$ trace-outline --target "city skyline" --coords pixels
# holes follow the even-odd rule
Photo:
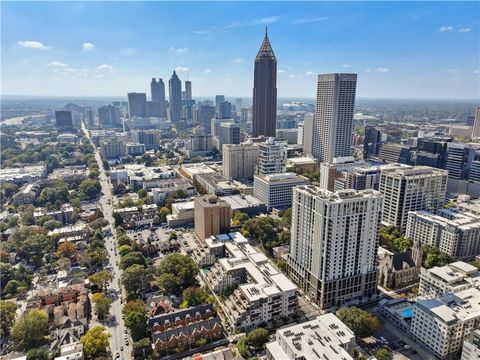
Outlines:
[[[478,23],[475,19],[475,3],[404,3],[273,3],[256,5],[253,12],[249,4],[232,2],[209,5],[202,3],[121,3],[2,3],[2,29],[2,93],[9,95],[124,96],[128,92],[148,92],[148,81],[153,77],[167,78],[175,69],[182,81],[189,80],[193,82],[193,97],[206,96],[223,93],[228,96],[251,97],[253,85],[253,60],[266,25],[277,56],[278,66],[278,97],[315,97],[316,75],[324,73],[345,72],[358,73],[358,97],[417,98],[478,98],[479,64],[478,46],[479,40]],[[133,15],[142,20],[129,25],[123,20]],[[71,16],[76,18],[75,26],[71,26]]]

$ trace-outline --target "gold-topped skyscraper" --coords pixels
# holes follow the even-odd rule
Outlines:
[[[275,137],[276,123],[277,97],[276,79],[277,75],[277,65],[276,58],[270,43],[266,29],[264,39],[255,59],[254,68],[253,108],[253,137],[261,136],[270,137]]]

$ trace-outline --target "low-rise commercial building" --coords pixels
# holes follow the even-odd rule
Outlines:
[[[262,213],[267,213],[267,209],[265,204],[255,197],[251,195],[233,195],[229,196],[224,196],[220,198],[229,203],[232,209],[232,212],[239,211],[246,214],[250,217],[256,216]]]
[[[17,184],[28,183],[32,183],[41,179],[45,177],[46,173],[46,165],[36,165],[34,166],[26,166],[15,168],[4,168],[0,169],[0,185],[9,182]]]
[[[267,360],[287,360],[310,359],[337,360],[353,360],[353,351],[356,346],[354,333],[339,319],[333,314],[329,313],[320,316],[313,320],[287,327],[276,331],[275,337],[275,341],[266,344],[266,354]]]
[[[195,223],[194,222],[194,213],[195,215],[194,209],[195,209],[194,205],[194,201],[189,201],[185,202],[172,203],[172,213],[167,216],[167,223],[169,227],[181,226]]]

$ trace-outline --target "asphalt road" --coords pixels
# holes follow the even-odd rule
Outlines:
[[[124,321],[122,318],[122,305],[121,300],[122,294],[120,284],[121,271],[118,265],[120,261],[120,256],[116,250],[115,238],[112,236],[105,239],[105,246],[107,250],[109,259],[109,266],[114,277],[109,289],[115,295],[110,310],[110,314],[114,320],[108,322],[104,322],[103,325],[106,326],[111,335],[109,340],[111,351],[114,359],[117,352],[120,353],[122,359],[132,359],[132,341],[129,337],[129,346],[126,345],[125,336],[126,329]],[[96,147],[95,153],[95,157],[99,165],[100,171],[99,180],[102,187],[102,195],[99,202],[105,218],[109,223],[108,227],[110,228],[112,234],[115,234],[115,229],[113,215],[112,196],[111,185],[106,174],[100,154]],[[82,129],[86,136],[91,140],[88,132],[82,123]],[[123,351],[119,350],[123,346]]]

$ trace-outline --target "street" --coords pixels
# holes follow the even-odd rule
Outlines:
[[[126,330],[125,324],[122,318],[122,302],[121,304],[122,293],[120,283],[121,270],[118,265],[120,261],[120,255],[116,252],[115,229],[113,215],[112,196],[111,187],[98,149],[95,146],[95,158],[99,165],[100,172],[99,179],[102,189],[102,195],[99,202],[105,218],[109,223],[108,227],[110,228],[112,236],[105,237],[105,246],[108,252],[109,264],[113,277],[109,290],[119,294],[113,300],[110,311],[110,315],[113,316],[113,320],[106,325],[111,335],[109,341],[113,358],[118,351],[122,359],[132,359],[132,353],[131,340],[129,346],[127,346],[124,337]],[[91,142],[89,133],[82,122],[82,130]],[[123,351],[119,350],[123,346]]]

